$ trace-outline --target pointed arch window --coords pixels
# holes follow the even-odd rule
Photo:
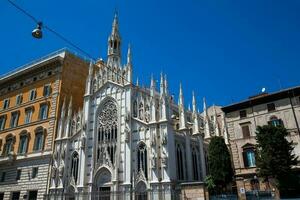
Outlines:
[[[199,180],[199,176],[198,167],[199,166],[198,162],[199,164],[198,159],[198,153],[196,149],[194,147],[192,150],[192,156],[193,170],[194,180]]]
[[[176,153],[177,167],[177,175],[179,180],[184,180],[184,170],[183,157],[183,153],[182,146],[178,144],[176,149]]]
[[[116,103],[112,100],[107,100],[102,107],[102,108],[98,115],[98,130],[97,128],[98,134],[98,144],[97,155],[98,163],[103,164],[106,160],[110,160],[110,161],[113,165],[115,161],[115,154],[117,146],[118,132],[118,118],[117,107]]]
[[[145,144],[144,143],[140,143],[138,146],[137,153],[137,167],[139,172],[143,172],[145,176],[146,179],[147,177],[147,148]]]
[[[144,106],[142,102],[140,102],[139,107],[139,119],[143,120],[144,110]]]
[[[137,117],[137,102],[136,99],[133,103],[133,117]]]
[[[77,152],[74,152],[72,156],[71,167],[71,176],[74,180],[76,184],[77,183],[78,177],[78,172],[79,160],[79,156]]]

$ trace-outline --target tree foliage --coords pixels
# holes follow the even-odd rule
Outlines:
[[[288,134],[287,130],[284,127],[280,126],[264,125],[266,126],[258,126],[256,133],[257,146],[256,155],[256,163],[258,170],[258,174],[266,179],[270,178],[274,178],[278,181],[278,186],[281,188],[287,187],[288,182],[292,183],[291,179],[287,177],[291,177],[292,173],[291,166],[297,164],[297,157],[292,153],[293,149],[292,142],[287,142],[286,137]]]
[[[215,136],[211,138],[211,139],[208,150],[208,156],[209,174],[214,183],[218,188],[222,188],[232,181],[232,177],[233,173],[231,162],[230,155],[228,148],[225,143],[224,138]]]

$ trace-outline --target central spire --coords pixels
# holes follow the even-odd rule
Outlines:
[[[118,14],[116,12],[114,18],[112,25],[112,31],[108,39],[108,61],[107,63],[112,66],[116,66],[114,65],[120,66],[121,62],[121,38],[119,32],[118,18]]]

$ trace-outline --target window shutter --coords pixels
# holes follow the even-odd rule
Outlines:
[[[242,126],[242,131],[244,139],[245,138],[249,138],[250,136],[250,130],[248,125],[244,126]]]

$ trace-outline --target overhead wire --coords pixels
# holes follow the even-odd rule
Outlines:
[[[78,50],[84,54],[90,59],[95,62],[98,60],[92,56],[84,50],[72,42],[67,38],[53,29],[43,23],[42,27],[43,27],[56,36],[74,48]],[[39,20],[27,11],[15,3],[11,0],[6,0],[18,10],[24,14],[36,23],[38,24],[42,23]],[[123,76],[119,74],[109,67],[110,66],[104,65],[107,69],[118,76],[120,76],[124,81],[128,83],[133,84],[132,82],[128,80]]]

